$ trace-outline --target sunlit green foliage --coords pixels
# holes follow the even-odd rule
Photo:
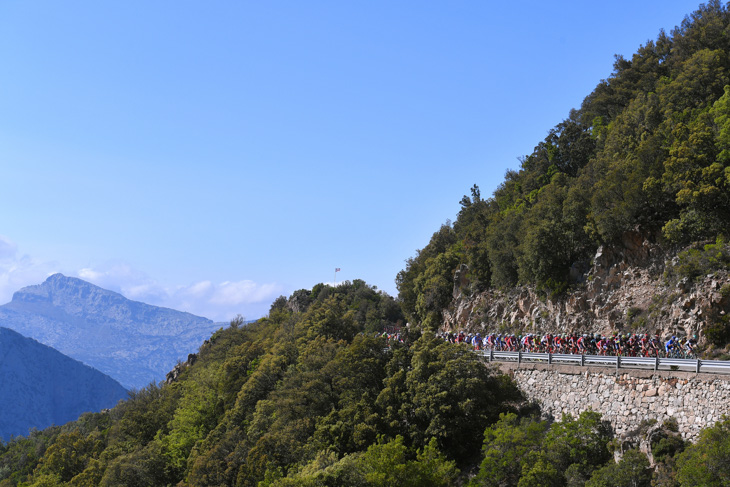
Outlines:
[[[616,463],[610,463],[606,466],[599,469],[594,472],[590,479],[585,485],[587,487],[647,487],[651,486],[652,472],[647,456],[637,450],[630,450],[625,452],[620,462]]]
[[[52,445],[47,449],[36,470],[37,475],[47,474],[55,476],[59,481],[67,482],[83,471],[90,459],[98,456],[103,448],[103,444],[98,433],[83,437],[79,431],[73,431],[68,433],[62,433],[57,437]]]
[[[419,487],[423,486],[444,487],[455,485],[459,471],[453,461],[449,461],[438,449],[434,439],[421,450],[415,452],[405,446],[402,436],[398,436],[393,440],[374,443],[365,452],[349,455],[339,460],[332,454],[323,454],[300,470],[284,478],[273,474],[258,485],[264,487],[309,486],[344,486],[399,487],[406,486]]]
[[[624,464],[615,465],[607,446],[612,437],[610,426],[602,420],[600,414],[587,410],[575,419],[567,414],[561,421],[550,424],[530,417],[519,418],[516,414],[502,414],[498,422],[486,429],[484,436],[483,457],[478,473],[471,481],[470,486],[548,486],[585,485],[596,469],[602,467],[611,471],[629,468]],[[643,454],[644,462],[649,465]]]
[[[676,262],[669,265],[665,271],[665,277],[672,286],[682,279],[694,280],[719,270],[730,268],[730,247],[723,237],[718,237],[714,244],[710,243],[680,252],[677,256]]]
[[[522,158],[519,170],[509,170],[491,198],[484,199],[475,185],[461,201],[462,207],[453,226],[447,223],[416,256],[410,259],[397,280],[402,305],[410,320],[432,327],[450,303],[450,296],[458,286],[463,291],[531,285],[549,297],[558,296],[577,282],[571,279],[571,269],[585,269],[599,245],[621,245],[625,232],[637,230],[665,243],[687,244],[728,234],[730,226],[730,42],[726,33],[730,30],[730,12],[727,6],[714,0],[702,5],[669,34],[662,31],[656,39],[641,46],[631,58],[617,57],[612,74],[585,98],[580,108],[569,112],[567,119],[555,126],[530,154]],[[462,282],[454,283],[456,269],[461,269]],[[464,268],[467,275],[468,289],[464,289]]]
[[[502,377],[492,375],[476,357],[465,348],[447,343],[427,332],[411,349],[393,357],[398,368],[392,369],[385,380],[385,385],[376,402],[386,426],[386,430],[391,436],[402,435],[418,448],[424,447],[434,437],[437,441],[440,449],[463,461],[478,454],[484,428],[508,408],[510,402],[519,402],[521,398],[519,391]]]
[[[483,459],[478,472],[471,485],[476,486],[489,486],[516,485],[520,479],[522,472],[530,463],[533,459],[535,454],[540,451],[543,440],[548,428],[548,423],[531,418],[520,418],[514,413],[502,413],[499,421],[484,431]]]
[[[403,438],[398,435],[395,439],[386,443],[373,445],[361,456],[359,463],[363,476],[368,485],[381,487],[420,486],[445,486],[452,485],[458,471],[455,467],[454,462],[449,462],[438,450],[435,439],[431,440],[423,449],[418,451],[415,459],[408,460],[409,451],[403,443]]]
[[[184,370],[177,381],[132,392],[129,399],[110,411],[82,417],[79,421],[0,446],[0,481],[7,485],[62,485],[85,486],[147,485],[237,486],[292,485],[454,485],[459,466],[476,460],[484,428],[523,398],[509,379],[496,375],[463,346],[446,343],[429,333],[406,329],[398,303],[359,280],[334,287],[322,285],[275,303],[269,316],[244,327],[240,319],[213,334],[201,347],[195,361]],[[387,342],[382,330],[400,326],[403,342]]]
[[[682,486],[703,486],[708,487],[730,485],[730,463],[728,459],[730,455],[730,421],[726,418],[713,426],[702,431],[699,439],[696,443],[687,447],[679,456],[677,462],[677,478]]]

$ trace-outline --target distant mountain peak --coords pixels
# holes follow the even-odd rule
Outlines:
[[[78,278],[66,276],[60,273],[49,275],[43,283],[27,286],[14,293],[14,300],[16,295],[33,294],[50,294],[55,291],[71,288],[96,288],[102,292],[112,293],[112,291],[105,290],[93,284]]]
[[[63,282],[63,283],[71,281],[75,281],[87,284],[91,284],[78,278],[68,277],[61,273],[55,273],[49,276],[48,276],[44,284],[49,282],[54,283],[59,282]]]
[[[15,293],[11,302],[0,307],[0,326],[5,326],[52,347],[113,377],[127,387],[141,388],[153,381],[163,380],[167,372],[190,353],[196,351],[202,342],[221,326],[208,319],[184,312],[131,300],[118,293],[105,289],[83,280],[58,273],[50,276],[42,283],[25,287]]]
[[[26,304],[32,304],[58,307],[73,315],[86,311],[96,314],[100,310],[98,306],[101,301],[107,304],[114,302],[121,304],[129,300],[120,294],[100,287],[79,278],[70,277],[57,273],[50,276],[41,284],[27,286],[14,293],[11,303],[7,306],[12,308]]]
[[[56,273],[47,277],[47,279],[41,284],[38,286],[54,289],[77,288],[92,288],[107,293],[118,294],[100,287],[94,284],[79,278],[66,276],[60,273]]]

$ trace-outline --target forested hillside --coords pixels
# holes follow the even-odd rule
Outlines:
[[[187,368],[176,382],[159,387],[153,384],[132,394],[129,400],[109,412],[84,415],[79,421],[13,440],[0,448],[0,485],[178,485],[259,485],[314,485],[316,480],[331,485],[351,485],[352,479],[393,475],[390,467],[402,469],[400,476],[415,485],[448,485],[456,478],[457,466],[477,461],[485,428],[506,411],[517,411],[522,396],[512,383],[483,366],[474,354],[427,334],[404,332],[400,339],[381,336],[385,328],[395,331],[404,322],[398,303],[359,280],[333,288],[319,284],[311,291],[298,291],[288,300],[282,297],[274,303],[268,317],[243,327],[238,321],[214,334],[200,349],[196,363]]]
[[[718,1],[711,1],[690,15],[672,33],[660,32],[656,40],[647,42],[629,59],[617,56],[612,74],[601,82],[566,119],[554,127],[521,162],[519,170],[510,171],[491,197],[484,198],[476,184],[463,199],[455,223],[445,223],[397,276],[399,295],[409,321],[434,329],[442,323],[442,312],[451,302],[455,270],[462,269],[470,286],[466,293],[528,285],[549,299],[563,295],[588,268],[599,245],[619,246],[625,232],[636,232],[667,249],[718,239],[727,235],[730,221],[730,11]],[[727,267],[726,260],[712,265]]]
[[[647,423],[630,439],[615,439],[610,426],[594,411],[552,422],[540,419],[538,407],[527,403],[510,379],[482,363],[465,345],[446,342],[429,332],[407,329],[397,334],[403,318],[395,300],[358,281],[334,288],[321,285],[275,301],[268,317],[243,327],[240,320],[214,334],[201,348],[197,359],[173,383],[149,386],[109,411],[83,415],[78,421],[40,431],[0,444],[0,486],[350,486],[541,486],[584,485],[599,486],[649,486],[653,478],[657,485],[720,485],[730,474],[726,461],[728,421],[706,430],[696,445],[685,445],[671,422],[661,425]],[[643,439],[655,462],[653,471],[646,455],[635,449]],[[612,451],[621,451],[623,460],[615,464]]]

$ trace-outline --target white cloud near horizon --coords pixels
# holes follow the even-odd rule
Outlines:
[[[267,313],[271,302],[279,296],[283,290],[283,286],[277,283],[257,283],[251,280],[227,281],[218,284],[205,280],[188,285],[179,285],[173,288],[166,287],[142,273],[133,269],[129,265],[116,263],[102,268],[85,268],[78,271],[78,277],[104,288],[119,292],[129,299],[188,312],[217,321],[228,321],[240,314],[249,319],[261,317]]]
[[[8,237],[0,235],[0,305],[11,301],[13,293],[26,286],[40,284],[50,275],[60,272],[73,277],[77,277],[106,289],[118,292],[129,299],[188,312],[217,321],[226,322],[240,314],[249,319],[255,319],[267,314],[272,301],[284,292],[284,286],[277,283],[257,283],[251,280],[225,281],[217,284],[209,280],[202,280],[189,285],[182,285],[167,287],[148,275],[126,263],[118,261],[92,267],[87,267],[72,271],[65,270],[56,262],[45,262],[19,252],[17,244]]]
[[[0,259],[11,258],[15,256],[17,252],[17,244],[6,237],[0,234]]]
[[[19,253],[17,244],[6,236],[0,235],[0,304],[4,304],[10,301],[14,293],[25,286],[42,283],[47,277],[57,271],[58,266],[57,263],[40,261],[29,256]]]

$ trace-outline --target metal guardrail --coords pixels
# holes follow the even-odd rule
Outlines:
[[[512,352],[486,350],[481,350],[475,352],[491,362],[496,361],[520,363],[541,363],[551,365],[555,364],[581,366],[600,366],[618,369],[633,369],[685,371],[699,373],[707,373],[730,374],[730,361],[691,359],[611,356],[540,353]]]

